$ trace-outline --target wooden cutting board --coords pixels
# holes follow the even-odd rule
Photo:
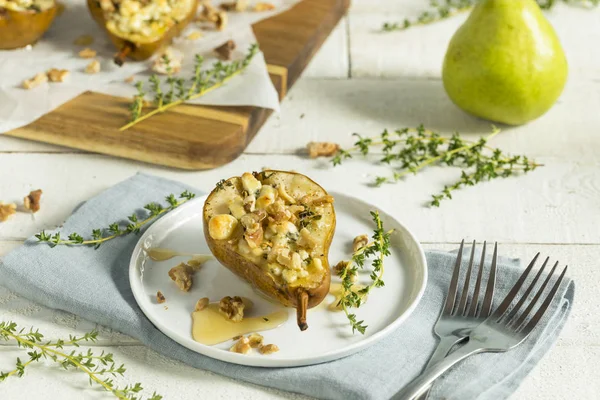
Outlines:
[[[210,169],[232,161],[241,154],[271,114],[270,110],[254,107],[237,107],[182,105],[144,121],[121,133],[118,129],[128,121],[130,99],[90,92],[86,92],[27,126],[5,133],[11,136],[59,145],[162,165],[191,170]],[[271,78],[282,100],[299,76],[349,7],[350,0],[304,0],[287,11],[252,26],[266,60]]]

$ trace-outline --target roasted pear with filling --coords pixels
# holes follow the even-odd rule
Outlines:
[[[220,182],[207,198],[203,211],[203,221],[206,240],[213,254],[222,264],[269,297],[287,307],[296,307],[298,324],[301,330],[307,329],[306,310],[319,305],[329,292],[330,284],[330,268],[328,260],[328,253],[335,229],[336,220],[332,197],[323,188],[306,176],[292,172],[267,170],[259,173],[245,173],[240,177],[235,177]]]
[[[119,51],[115,57],[115,63],[122,65],[126,57],[136,60],[143,60],[147,59],[167,46],[192,20],[195,16],[198,5],[198,0],[87,0],[88,7],[93,17],[98,24],[105,29],[110,39]]]
[[[21,48],[34,43],[38,41],[50,27],[57,13],[57,3],[53,0],[0,0],[0,49],[4,50]]]

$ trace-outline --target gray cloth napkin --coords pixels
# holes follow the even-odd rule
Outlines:
[[[431,330],[438,316],[447,289],[456,255],[449,252],[428,251],[429,280],[424,296],[418,307],[404,324],[389,336],[364,351],[340,360],[313,366],[271,369],[241,366],[215,360],[188,350],[163,334],[148,320],[137,306],[129,287],[128,268],[131,253],[139,237],[133,234],[109,241],[97,250],[90,247],[50,247],[31,238],[0,261],[0,284],[20,295],[49,307],[64,310],[130,335],[156,351],[193,366],[252,383],[327,399],[388,399],[420,373],[432,353],[437,341]],[[509,353],[475,355],[461,363],[441,378],[434,386],[431,399],[502,399],[509,396],[555,342],[570,312],[574,294],[574,283],[567,279],[559,293],[559,298],[546,313],[541,327],[537,328],[529,339]],[[65,233],[76,232],[86,234],[93,228],[105,226],[137,211],[146,203],[156,201],[171,193],[178,194],[184,190],[199,191],[180,183],[147,175],[139,174],[87,201],[68,219],[60,230]],[[504,295],[522,270],[518,260],[502,258],[499,262],[497,299]]]

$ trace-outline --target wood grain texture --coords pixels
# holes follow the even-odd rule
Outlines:
[[[254,107],[211,107],[191,105],[183,105],[138,124],[125,132],[117,130],[128,118],[129,99],[88,92],[81,95],[27,126],[5,133],[8,135],[167,166],[193,170],[213,168],[228,163],[240,155],[270,115],[270,110]],[[289,10],[269,19],[261,21],[253,26],[257,39],[264,54],[274,86],[282,99],[299,77],[311,59],[345,13],[349,5],[349,0],[304,0]]]

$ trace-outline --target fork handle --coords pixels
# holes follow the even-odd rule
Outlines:
[[[455,364],[471,355],[481,352],[484,350],[481,345],[473,341],[470,341],[462,347],[458,349],[439,362],[433,365],[415,379],[402,390],[395,395],[392,399],[397,400],[412,400],[427,390],[432,383],[436,379],[444,373]]]
[[[466,338],[463,337],[449,336],[442,336],[433,354],[426,365],[425,370],[432,366],[436,364],[446,357],[450,351],[456,344]],[[427,400],[431,387],[431,386],[418,397],[418,400]]]

